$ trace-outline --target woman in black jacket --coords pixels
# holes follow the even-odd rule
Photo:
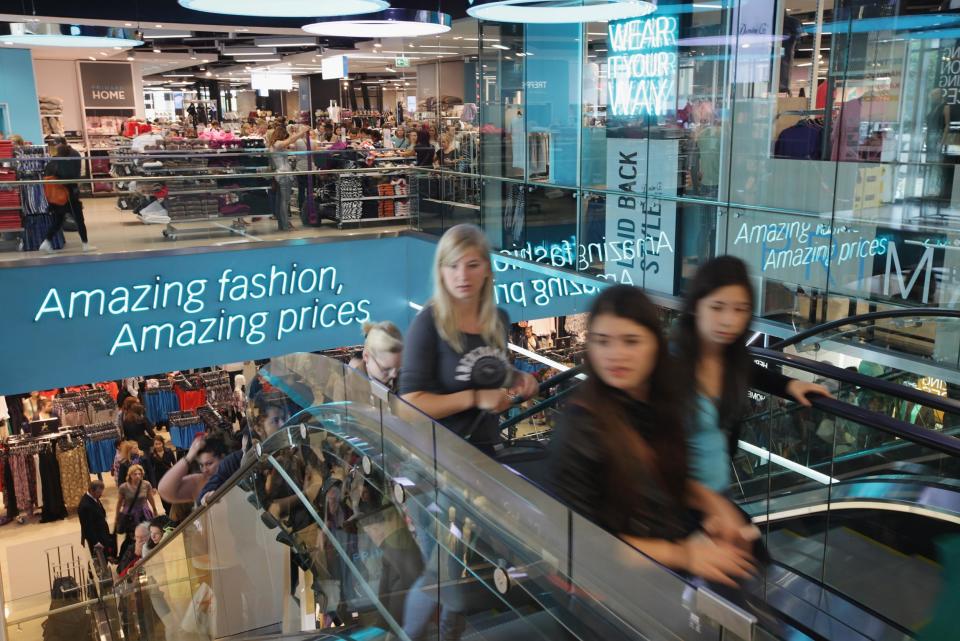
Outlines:
[[[173,466],[176,462],[176,458],[173,451],[167,447],[164,439],[161,435],[156,435],[153,440],[153,445],[146,457],[146,468],[148,475],[148,479],[154,487],[158,487],[160,481],[163,477]],[[170,515],[171,504],[161,497],[161,502],[164,508],[165,514]]]
[[[60,183],[67,189],[68,195],[67,202],[63,204],[49,204],[49,213],[53,214],[54,221],[48,231],[44,241],[40,245],[39,250],[45,252],[53,252],[52,240],[62,230],[67,213],[71,213],[77,225],[77,230],[80,236],[83,251],[91,251],[95,249],[89,245],[82,204],[77,183]],[[82,156],[61,138],[55,149],[56,157],[48,162],[44,170],[44,175],[61,180],[79,179],[82,172]]]
[[[700,510],[709,521],[713,505],[700,504],[688,485],[684,431],[667,346],[661,331],[657,309],[638,288],[622,285],[605,289],[595,300],[588,319],[587,379],[561,419],[552,442],[548,484],[559,498],[580,513],[662,564],[721,584],[735,585],[737,580],[750,576],[753,558],[745,548],[699,532],[690,510]]]
[[[124,440],[131,440],[136,441],[141,452],[146,453],[152,448],[155,435],[153,428],[145,416],[145,410],[142,404],[137,403],[132,405],[124,414],[122,420],[122,428]]]

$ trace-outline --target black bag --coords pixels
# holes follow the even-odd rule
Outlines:
[[[138,485],[133,499],[125,511],[120,517],[115,529],[117,534],[133,534],[135,529],[138,524],[131,511],[138,501],[143,481],[142,478]]]

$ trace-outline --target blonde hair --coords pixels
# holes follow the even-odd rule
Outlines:
[[[486,344],[501,349],[505,349],[504,328],[494,299],[492,267],[490,257],[490,247],[484,234],[478,227],[468,224],[460,224],[451,228],[444,233],[437,247],[433,269],[434,285],[434,293],[431,301],[436,328],[442,339],[458,353],[462,353],[464,349],[463,335],[459,330],[452,297],[443,284],[442,267],[455,262],[470,250],[476,250],[487,264],[490,273],[481,290],[479,297],[479,317],[480,333]]]
[[[396,354],[402,352],[403,346],[403,337],[396,325],[388,321],[380,322],[366,322],[363,326],[363,331],[365,336],[364,349],[376,354],[391,353]]]
[[[119,449],[121,460],[130,460],[130,454],[132,449],[139,447],[137,442],[133,440],[129,440],[121,442]]]
[[[144,468],[139,464],[134,464],[129,467],[127,471],[127,479],[134,472],[138,471],[145,476]]]

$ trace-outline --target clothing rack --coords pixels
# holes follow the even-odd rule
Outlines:
[[[168,418],[169,422],[169,431],[173,445],[178,449],[184,450],[188,449],[198,434],[205,431],[205,427],[203,422],[195,410],[171,412]]]

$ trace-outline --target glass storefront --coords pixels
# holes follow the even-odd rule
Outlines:
[[[960,180],[955,179],[960,153],[960,8],[873,1],[706,0],[692,3],[662,2],[649,16],[606,23],[566,24],[514,24],[470,21],[473,37],[456,36],[448,45],[477,46],[464,60],[465,102],[476,96],[478,142],[459,166],[440,168],[446,184],[464,174],[479,175],[475,200],[453,203],[424,231],[438,232],[458,222],[479,220],[498,251],[640,287],[669,296],[682,295],[685,281],[705,259],[728,252],[749,262],[759,290],[757,316],[800,327],[856,313],[900,306],[956,307],[960,293]],[[459,73],[437,64],[437,120],[443,126],[442,90],[445,73]]]

